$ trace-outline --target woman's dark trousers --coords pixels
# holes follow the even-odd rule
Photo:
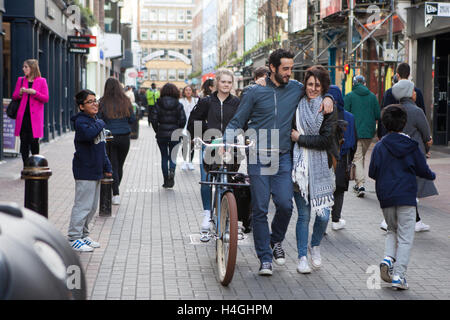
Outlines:
[[[114,135],[114,140],[107,142],[107,150],[108,156],[112,166],[113,172],[113,182],[112,187],[114,196],[119,195],[119,188],[121,180],[122,180],[124,163],[130,148],[130,138],[129,134],[125,135]]]

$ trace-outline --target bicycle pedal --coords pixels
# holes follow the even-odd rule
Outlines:
[[[208,233],[210,232],[202,232],[201,234],[200,241],[203,242],[209,242],[211,238],[210,234]]]

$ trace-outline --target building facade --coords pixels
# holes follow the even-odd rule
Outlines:
[[[145,65],[141,87],[149,88],[153,82],[158,87],[162,87],[165,83],[170,82],[182,89],[186,84],[188,77],[192,71],[192,43],[193,23],[195,4],[194,0],[173,0],[169,2],[161,0],[140,0],[139,9],[139,32],[138,37],[142,52],[142,65]]]

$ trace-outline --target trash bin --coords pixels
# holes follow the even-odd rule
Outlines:
[[[0,300],[85,300],[87,296],[85,276],[77,253],[70,247],[67,239],[44,217],[30,210],[20,207],[14,203],[0,202]]]

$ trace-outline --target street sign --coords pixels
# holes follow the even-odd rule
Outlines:
[[[68,42],[72,45],[78,45],[80,44],[85,45],[89,45],[91,40],[89,36],[68,36]]]
[[[138,73],[138,77],[141,78],[145,77],[144,76],[144,72],[143,71],[139,71]]]
[[[72,47],[74,48],[69,48],[69,52],[71,53],[80,54],[89,54],[89,48],[82,48]]]
[[[450,3],[432,2],[425,2],[425,15],[428,15],[440,17],[450,17]]]

